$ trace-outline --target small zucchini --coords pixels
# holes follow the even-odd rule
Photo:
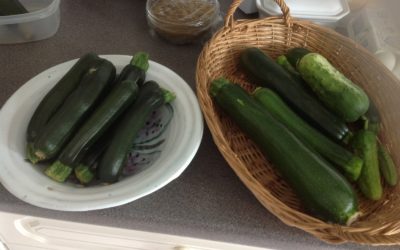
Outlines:
[[[356,181],[360,175],[363,163],[362,159],[354,155],[346,149],[330,139],[312,127],[290,109],[276,93],[269,89],[259,87],[251,94],[261,105],[264,108],[274,116],[277,120],[283,124],[298,137],[302,139],[308,145],[332,163],[339,167],[339,170],[351,181]]]
[[[319,98],[322,103],[346,122],[354,122],[367,112],[369,105],[369,98],[362,88],[358,86],[340,72],[323,56],[317,53],[308,53],[301,58],[297,65],[297,69],[305,81]]]
[[[132,58],[129,64],[124,67],[119,75],[117,79],[117,82],[121,82],[125,80],[131,80],[136,81],[139,87],[143,85],[145,78],[146,71],[148,70],[149,66],[149,56],[147,53],[141,52],[137,52]]]
[[[392,158],[389,152],[385,147],[385,146],[378,142],[378,158],[379,162],[380,172],[383,175],[385,182],[391,186],[396,186],[398,181],[398,175],[396,167]]]
[[[38,160],[41,161],[56,157],[61,150],[66,144],[86,118],[90,114],[104,92],[114,80],[116,70],[113,64],[107,60],[102,59],[85,74],[80,85],[68,97],[64,103],[50,119],[43,129],[47,133],[41,133],[37,138],[33,146],[33,151]]]
[[[279,122],[268,112],[263,108],[241,87],[222,78],[212,82],[210,92],[217,105],[223,109],[236,123],[258,146],[296,193],[301,201],[311,214],[325,221],[342,224],[351,224],[359,215],[357,197],[349,182],[326,161],[307,146],[283,125]]]
[[[379,200],[382,196],[383,191],[382,188],[381,181],[378,158],[377,141],[376,135],[374,132],[367,130],[358,130],[355,134],[351,142],[355,152],[358,155],[364,160],[364,164],[359,178],[357,183],[362,193],[368,198],[372,200]]]
[[[129,78],[124,77],[120,77],[118,81],[114,85],[110,92],[98,106],[73,136],[63,149],[57,159],[49,168],[74,168],[79,163],[86,152],[102,135],[122,113],[133,103],[137,96],[139,87],[137,83],[143,81],[147,70],[149,66],[148,61],[148,55],[144,53],[138,53],[133,58],[131,62],[135,68],[135,74],[130,73]],[[58,177],[48,176],[59,181],[63,181],[69,176],[56,176]],[[143,56],[145,60],[141,60]],[[138,62],[138,66],[134,64]]]
[[[23,14],[28,13],[28,12],[24,6],[17,0],[0,0],[0,16],[15,15],[19,14]]]
[[[35,162],[35,157],[33,152],[33,144],[35,140],[39,135],[49,120],[65,101],[68,96],[76,89],[84,75],[99,62],[100,58],[94,53],[87,53],[80,58],[72,67],[56,84],[45,96],[41,101],[32,116],[28,124],[26,137],[27,143],[27,158]]]
[[[346,124],[341,119],[325,108],[319,100],[313,95],[300,83],[296,81],[278,64],[264,52],[257,48],[252,47],[243,50],[240,56],[240,63],[242,67],[254,81],[254,82],[261,86],[270,88],[278,93],[291,108],[302,117],[322,131],[326,132],[330,137],[340,140],[346,136],[349,130]]]
[[[97,169],[99,178],[102,182],[111,183],[118,181],[123,167],[126,163],[127,157],[129,153],[132,149],[134,140],[140,130],[145,124],[152,112],[159,108],[165,104],[172,101],[175,97],[173,93],[163,89],[154,81],[147,82],[140,88],[138,96],[135,102],[128,109],[121,118],[120,122],[116,127],[109,145],[100,159],[99,164]]]

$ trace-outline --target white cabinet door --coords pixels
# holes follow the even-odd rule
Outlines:
[[[227,243],[204,240],[192,238],[161,234],[139,231],[77,223],[34,217],[8,213],[0,213],[0,240],[5,243],[6,249],[13,250],[36,250],[40,249],[69,250],[75,249],[90,250],[126,250],[130,249],[135,250],[240,250],[262,250],[261,248],[257,248]]]

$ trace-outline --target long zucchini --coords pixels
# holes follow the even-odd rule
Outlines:
[[[338,166],[348,179],[352,181],[356,181],[360,175],[363,163],[362,159],[354,155],[346,149],[330,139],[312,127],[290,109],[276,93],[269,89],[258,87],[251,95],[269,112],[280,122],[284,124],[289,130],[328,160]]]
[[[46,171],[52,179],[59,181],[64,181],[68,176],[55,176],[51,173],[66,173],[68,171],[54,170],[58,168],[73,168],[79,163],[86,152],[111,125],[125,109],[133,103],[138,93],[138,83],[144,82],[145,74],[149,66],[148,61],[148,54],[140,52],[134,55],[130,65],[135,69],[131,72],[123,77],[119,77],[112,90],[111,91],[89,117],[74,135],[61,152],[58,158]]]
[[[294,190],[306,208],[315,216],[329,222],[344,224],[349,224],[357,218],[359,214],[356,195],[349,182],[326,161],[311,150],[283,125],[279,122],[268,112],[264,109],[242,88],[238,85],[231,83],[225,79],[219,79],[212,82],[210,92],[215,101],[258,146],[263,153],[270,159],[275,167]]]
[[[43,98],[34,112],[29,122],[26,135],[27,145],[27,159],[34,159],[35,157],[32,151],[33,144],[35,140],[39,135],[49,120],[65,101],[72,91],[76,89],[85,73],[86,73],[98,63],[100,59],[95,53],[87,53],[81,57]]]
[[[313,125],[325,132],[330,136],[336,139],[340,140],[345,137],[349,130],[347,126],[340,118],[336,116],[323,106],[321,102],[313,95],[312,95],[298,82],[294,81],[286,71],[264,52],[257,48],[251,48],[244,49],[240,57],[240,63],[249,76],[253,78],[256,83],[262,86],[270,88],[278,93],[285,101],[297,113]]]
[[[363,158],[364,162],[364,165],[357,183],[362,193],[368,198],[372,200],[378,200],[382,197],[383,191],[381,181],[378,158],[377,141],[376,135],[374,132],[367,130],[358,130],[355,134],[352,140],[352,145],[356,154]]]
[[[37,138],[33,146],[33,150],[34,154],[40,161],[53,158],[60,152],[62,148],[74,134],[98,101],[105,91],[114,80],[116,70],[113,64],[107,60],[103,59],[88,71],[82,79],[82,83],[76,88],[52,117],[42,130],[46,133],[41,133]]]
[[[97,170],[99,179],[103,182],[111,183],[116,182],[119,178],[123,167],[126,163],[127,157],[133,146],[133,142],[141,128],[143,127],[153,111],[154,111],[166,103],[171,102],[174,98],[174,94],[159,87],[157,83],[153,81],[148,81],[142,86],[136,101],[131,105],[123,116],[120,122],[116,127],[109,145],[102,156],[101,156]]]
[[[319,98],[322,103],[346,122],[353,122],[359,119],[363,115],[365,114],[369,106],[369,98],[362,88],[358,86],[340,72],[323,56],[317,53],[308,53],[298,62],[297,69],[300,73],[305,81]]]

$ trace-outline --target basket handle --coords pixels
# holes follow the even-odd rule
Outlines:
[[[234,25],[234,17],[233,17],[236,10],[239,6],[241,4],[242,0],[233,0],[233,1],[227,12],[226,16],[225,17],[225,27],[233,27]],[[283,14],[283,18],[287,26],[290,27],[292,26],[292,19],[290,14],[290,10],[286,4],[284,0],[273,0],[277,3],[281,10]]]

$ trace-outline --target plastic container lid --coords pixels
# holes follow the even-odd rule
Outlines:
[[[285,2],[290,9],[291,16],[299,18],[315,19],[322,20],[339,20],[345,16],[350,12],[349,6],[346,0],[285,0]],[[281,15],[282,12],[277,4],[272,0],[257,0],[258,8],[260,8],[264,11],[272,16]]]

